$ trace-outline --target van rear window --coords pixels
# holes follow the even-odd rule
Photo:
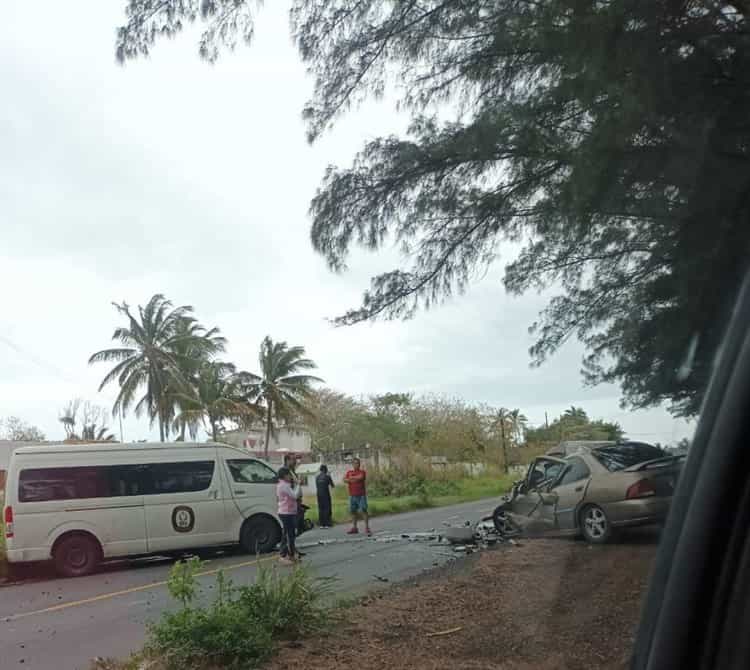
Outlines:
[[[21,471],[19,479],[19,502],[36,502],[90,498],[143,495],[142,473],[137,465],[115,465],[109,466],[64,467],[27,469]]]
[[[36,502],[111,497],[150,495],[200,491],[208,489],[212,481],[215,464],[211,461],[190,462],[47,468],[24,469],[20,472],[18,502]]]

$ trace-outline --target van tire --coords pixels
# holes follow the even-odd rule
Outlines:
[[[281,531],[277,522],[270,517],[262,516],[257,516],[247,520],[243,525],[240,537],[240,543],[242,547],[249,554],[266,553],[273,551],[281,539]]]
[[[98,542],[88,534],[74,533],[63,537],[56,543],[52,554],[56,570],[62,577],[78,577],[90,574],[95,571],[102,559],[102,550]]]

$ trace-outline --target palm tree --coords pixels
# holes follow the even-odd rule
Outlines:
[[[580,407],[572,406],[570,408],[566,409],[563,415],[563,419],[568,419],[576,422],[580,422],[584,423],[588,421],[588,416],[584,409]]]
[[[122,346],[97,352],[90,357],[89,364],[100,362],[116,362],[114,366],[101,382],[99,390],[116,380],[121,388],[112,408],[113,415],[126,411],[133,405],[138,390],[145,386],[145,392],[135,405],[136,416],[146,412],[152,422],[158,421],[161,441],[167,436],[174,411],[173,394],[187,391],[189,385],[183,373],[186,351],[208,357],[223,349],[223,341],[204,337],[206,332],[191,315],[194,309],[190,306],[176,307],[161,294],[155,294],[144,307],[139,306],[137,316],[132,315],[128,303],[112,304],[127,320],[127,326],[115,329],[112,339],[120,342]]]
[[[267,335],[261,343],[259,358],[261,377],[247,373],[239,373],[245,387],[245,397],[250,402],[262,404],[265,412],[266,436],[264,447],[264,458],[268,458],[270,438],[275,429],[273,424],[280,421],[288,424],[295,415],[313,416],[307,404],[313,392],[312,384],[324,381],[317,377],[300,373],[301,371],[314,369],[318,366],[311,359],[305,358],[305,349],[301,346],[289,347],[286,342],[275,342]]]
[[[507,409],[503,407],[496,411],[492,421],[492,427],[495,433],[499,433],[503,458],[503,464],[504,472],[507,474],[509,470],[506,436],[510,434],[511,428],[511,412]]]
[[[177,321],[176,332],[178,339],[171,348],[180,367],[183,378],[189,383],[186,388],[179,387],[170,389],[167,394],[167,406],[171,412],[176,408],[182,413],[185,409],[194,408],[196,399],[200,404],[200,397],[198,396],[199,376],[205,365],[210,362],[210,357],[214,352],[223,351],[226,345],[226,339],[219,334],[219,329],[215,327],[207,331],[192,318],[184,318]],[[174,422],[174,427],[180,431],[179,439],[184,441],[186,428],[191,428],[191,435],[195,436],[194,429],[198,424],[191,424],[185,421]]]
[[[87,425],[83,425],[80,440],[87,441],[99,442],[103,441],[112,442],[116,441],[115,436],[106,425],[98,426],[94,423]]]
[[[203,362],[194,382],[193,394],[176,397],[177,404],[182,410],[174,420],[175,428],[180,430],[183,437],[186,426],[195,437],[199,423],[208,424],[213,441],[218,441],[224,420],[233,420],[239,423],[248,423],[262,414],[262,410],[244,399],[242,381],[248,377],[238,375],[234,365],[218,361]]]
[[[87,401],[83,403],[79,397],[70,401],[63,409],[58,420],[63,424],[67,440],[82,441],[115,441],[115,437],[106,424],[106,410]],[[81,424],[80,434],[78,430],[79,417]]]
[[[519,409],[515,409],[509,412],[509,418],[511,433],[515,446],[519,446],[523,441],[524,434],[528,420],[521,412]]]

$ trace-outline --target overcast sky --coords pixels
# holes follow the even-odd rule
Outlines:
[[[264,335],[305,346],[329,386],[354,395],[395,391],[448,394],[472,401],[520,408],[536,424],[574,404],[583,406],[593,417],[619,421],[631,437],[668,443],[692,432],[692,425],[673,420],[663,409],[629,413],[620,409],[618,387],[583,388],[579,372],[582,348],[573,341],[540,369],[529,368],[527,328],[545,302],[533,293],[517,299],[506,295],[501,284],[501,263],[466,295],[407,322],[369,324],[333,330],[324,319],[356,305],[372,273],[392,267],[394,254],[354,254],[348,274],[332,275],[310,245],[307,207],[327,164],[345,165],[367,138],[403,130],[405,123],[386,99],[353,112],[311,148],[306,142],[300,112],[312,88],[289,38],[285,1],[268,2],[258,18],[255,43],[211,66],[199,61],[195,33],[159,43],[150,59],[117,66],[114,59],[114,28],[123,23],[124,0],[71,3],[50,0],[9,4],[0,25],[0,415],[16,415],[42,428],[50,439],[63,437],[57,413],[68,399],[79,396],[110,407],[117,389],[96,390],[108,366],[88,367],[88,355],[107,346],[118,320],[111,301],[143,304],[159,291],[178,304],[192,304],[206,326],[218,325],[231,343],[226,358],[255,371],[259,344]],[[125,439],[151,436],[146,419],[126,418]]]

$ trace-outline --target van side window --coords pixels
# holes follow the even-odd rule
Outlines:
[[[194,461],[190,462],[164,463],[154,463],[147,466],[147,476],[150,481],[145,494],[165,494],[202,491],[208,489],[211,484],[215,467],[215,461]]]
[[[113,466],[94,466],[27,469],[21,471],[19,477],[19,502],[40,502],[62,500],[143,495],[143,488],[138,465],[115,465]]]
[[[275,483],[278,481],[276,473],[270,468],[263,463],[250,459],[233,459],[227,461],[228,466],[234,482],[241,483]]]

